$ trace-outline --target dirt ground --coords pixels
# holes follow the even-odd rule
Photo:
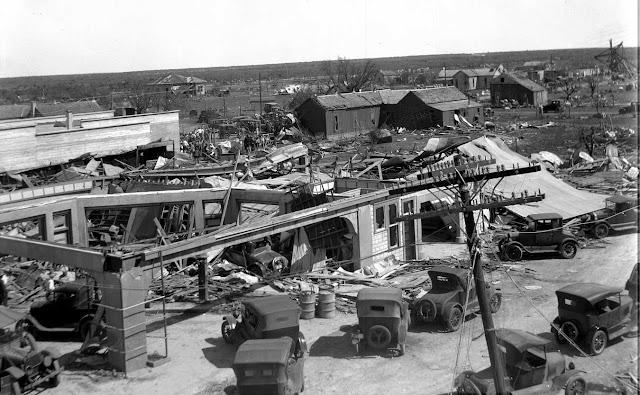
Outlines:
[[[480,317],[469,317],[460,332],[448,333],[438,324],[413,326],[408,333],[407,352],[403,357],[389,359],[378,356],[357,357],[349,340],[348,329],[358,321],[355,314],[339,313],[333,319],[301,320],[301,328],[310,346],[310,353],[305,362],[305,394],[372,394],[377,393],[400,394],[447,394],[455,373],[467,369],[479,370],[490,365]],[[80,357],[76,352],[80,343],[44,340],[42,346],[56,346],[65,354],[62,361],[65,367],[60,386],[46,390],[49,395],[66,394],[231,394],[235,393],[235,378],[231,367],[236,347],[224,343],[219,330],[223,315],[216,303],[197,305],[186,303],[172,303],[167,305],[168,314],[169,362],[158,367],[142,369],[127,376],[100,369],[101,357]],[[496,326],[524,329],[551,339],[548,320],[553,320],[556,314],[555,290],[572,282],[597,282],[622,288],[638,258],[638,236],[635,232],[614,235],[580,250],[574,259],[565,260],[550,256],[537,256],[510,266],[508,271],[493,271],[487,277],[503,291],[503,306],[494,318]],[[586,370],[591,387],[590,394],[617,394],[612,374],[637,373],[638,338],[627,337],[612,341],[604,353],[595,358],[584,357],[568,345],[554,346],[565,354],[568,362],[573,361],[578,369]],[[148,352],[164,354],[163,327],[157,322],[148,326]],[[464,253],[464,245],[441,245],[440,249],[459,256]],[[161,305],[155,304],[147,312],[149,322],[161,315]],[[267,287],[254,293],[277,292]]]
[[[480,317],[469,317],[460,332],[446,333],[440,324],[414,326],[409,330],[406,355],[393,359],[376,356],[357,357],[349,338],[349,328],[358,321],[355,313],[339,313],[332,319],[301,320],[301,328],[311,349],[305,363],[305,394],[447,394],[456,373],[469,369],[480,370],[490,365]],[[632,373],[638,377],[638,337],[627,337],[614,340],[600,356],[593,358],[583,356],[568,345],[557,345],[550,332],[550,322],[558,314],[554,290],[574,282],[596,282],[622,288],[638,258],[638,233],[612,234],[602,241],[592,241],[569,261],[550,255],[536,256],[488,274],[494,285],[501,288],[503,293],[503,306],[494,318],[496,326],[523,329],[551,339],[555,347],[580,369],[585,371],[591,394],[621,393],[613,375]],[[58,347],[64,355],[62,361],[65,368],[60,387],[47,389],[47,394],[202,394],[235,394],[235,378],[231,368],[236,348],[222,341],[220,330],[223,314],[219,301],[205,304],[171,303],[167,305],[169,362],[158,367],[142,369],[125,377],[106,368],[105,359],[97,356],[83,357],[76,353],[81,344],[62,339],[42,341],[42,345]],[[549,150],[562,156],[568,148],[577,146],[576,131],[579,126],[600,125],[600,120],[592,119],[593,109],[572,110],[571,120],[556,114],[545,115],[544,119],[536,121],[534,111],[497,110],[494,121],[502,126],[512,123],[537,121],[539,125],[551,120],[560,124],[556,128],[542,129],[533,136],[529,128],[510,133],[513,138],[507,144],[525,155],[542,150]],[[147,339],[148,353],[164,354],[163,328],[161,322],[151,322],[161,318],[161,304],[154,303],[147,311],[148,324]],[[394,135],[394,143],[372,147],[375,151],[390,152],[420,150],[426,143],[427,135],[415,134],[413,139],[402,141],[400,135]],[[466,254],[465,245],[433,245],[434,257]],[[637,128],[637,117],[614,115],[609,121],[615,126]],[[633,163],[637,163],[637,148],[625,156]],[[254,293],[276,291],[268,287]],[[340,290],[356,294],[354,287]]]

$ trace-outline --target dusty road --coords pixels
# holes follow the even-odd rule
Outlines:
[[[470,317],[460,333],[446,333],[440,325],[413,327],[408,334],[407,355],[398,358],[356,357],[346,332],[357,320],[354,314],[339,313],[334,319],[301,320],[301,328],[311,346],[305,367],[305,394],[448,394],[455,370],[481,369],[489,365],[480,317]],[[221,314],[215,312],[213,304],[202,306],[174,303],[168,305],[170,315],[168,331],[170,363],[138,371],[125,378],[107,371],[91,370],[78,361],[74,351],[79,348],[79,343],[44,341],[43,346],[56,346],[66,354],[63,360],[66,366],[60,387],[46,390],[48,395],[67,394],[234,394],[235,379],[231,367],[236,347],[225,344],[220,335]],[[565,260],[550,256],[528,260],[512,266],[509,271],[495,271],[489,275],[495,285],[501,287],[504,295],[502,308],[495,316],[496,326],[524,329],[551,338],[548,321],[556,316],[555,290],[569,283],[593,281],[622,288],[638,258],[638,236],[635,232],[611,236],[579,251],[575,259]],[[579,369],[585,370],[592,389],[589,394],[616,393],[611,387],[615,385],[611,374],[637,373],[637,338],[623,338],[611,342],[603,354],[593,359],[584,357],[567,345],[557,346]],[[148,353],[163,352],[162,327],[155,324],[148,333]],[[153,305],[148,312],[149,319],[157,318],[158,305]],[[533,269],[532,274],[525,274],[524,268]]]

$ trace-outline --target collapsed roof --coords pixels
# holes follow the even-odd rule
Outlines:
[[[485,186],[486,192],[495,189],[495,193],[509,198],[514,193],[519,196],[523,191],[533,192],[539,190],[547,196],[540,202],[523,205],[508,206],[510,211],[524,218],[532,214],[549,213],[553,212],[562,215],[565,220],[596,211],[604,207],[607,196],[584,191],[578,190],[550,174],[546,169],[542,168],[541,172],[506,177],[500,181],[499,179],[489,180]],[[500,138],[484,136],[458,147],[459,152],[467,157],[478,156],[496,159],[496,164],[511,168],[514,164],[521,167],[525,167],[530,165],[529,159],[511,150]]]

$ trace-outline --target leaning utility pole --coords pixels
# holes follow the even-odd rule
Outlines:
[[[479,248],[474,217],[474,211],[511,205],[540,201],[545,198],[541,193],[530,195],[524,192],[519,198],[514,195],[509,199],[499,198],[493,201],[492,196],[482,195],[480,191],[489,179],[502,178],[508,176],[536,172],[541,170],[540,164],[523,168],[515,167],[507,170],[504,165],[496,167],[496,171],[492,172],[488,169],[488,165],[496,163],[495,159],[487,160],[472,158],[470,162],[458,156],[453,163],[443,164],[427,167],[427,173],[422,173],[419,182],[405,185],[390,191],[390,195],[404,194],[423,189],[457,186],[459,195],[459,201],[452,205],[446,205],[423,213],[401,216],[397,220],[406,221],[452,214],[462,212],[464,217],[467,243],[471,259],[470,263],[473,273],[490,360],[493,370],[496,394],[507,394],[507,388],[504,362],[498,345],[490,307],[490,301],[486,292],[486,287]],[[472,196],[467,185],[472,182],[481,182],[482,184],[477,193]],[[425,181],[428,177],[431,181]]]
[[[263,111],[262,100],[261,80],[261,76],[259,72],[259,98],[260,114],[260,118],[262,118]],[[261,123],[257,124],[260,125],[260,124]],[[259,134],[259,129],[258,132]]]

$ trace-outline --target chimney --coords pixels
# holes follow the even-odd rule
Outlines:
[[[32,118],[35,117],[36,106],[36,102],[34,101],[32,101],[31,104],[31,116]]]
[[[73,115],[71,111],[69,110],[67,110],[67,129],[69,130],[73,128]]]

